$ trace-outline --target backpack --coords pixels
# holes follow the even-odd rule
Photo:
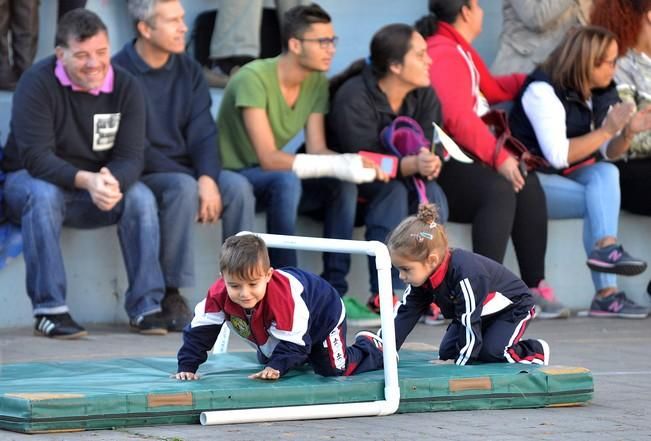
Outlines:
[[[510,129],[506,112],[500,109],[492,109],[481,117],[482,121],[486,124],[494,135],[497,141],[494,154],[495,160],[503,148],[513,155],[519,163],[520,171],[524,178],[529,171],[549,169],[551,167],[546,159],[531,152],[527,148],[523,143],[513,136]]]
[[[392,123],[383,129],[380,134],[380,140],[383,146],[394,155],[400,158],[418,154],[421,147],[430,145],[431,143],[425,136],[422,128],[418,122],[411,118],[406,116],[399,116],[392,121]],[[412,181],[418,194],[419,199],[419,203],[428,203],[424,181],[419,177],[413,176]]]
[[[190,37],[186,49],[191,48],[195,59],[203,66],[208,65],[210,50],[210,44],[218,12],[217,8],[200,13],[195,19]],[[260,33],[260,58],[270,58],[280,54],[282,48],[280,34],[280,27],[276,11],[275,9],[267,8],[263,8]]]

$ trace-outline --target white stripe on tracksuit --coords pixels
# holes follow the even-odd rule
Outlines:
[[[464,298],[466,312],[461,317],[461,323],[465,328],[466,338],[466,342],[463,348],[462,347],[456,361],[456,365],[465,365],[469,359],[475,346],[476,338],[472,328],[472,315],[476,308],[476,299],[468,278],[464,278],[460,283]]]

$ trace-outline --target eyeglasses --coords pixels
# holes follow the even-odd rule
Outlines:
[[[617,59],[616,57],[614,60],[603,60],[599,63],[602,64],[608,64],[611,68],[615,68],[616,67]]]
[[[337,43],[339,37],[335,36],[331,38],[326,37],[318,38],[298,38],[299,41],[306,42],[318,42],[321,49],[336,48]]]

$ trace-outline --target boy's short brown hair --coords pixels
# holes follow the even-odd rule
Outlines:
[[[257,236],[252,234],[229,237],[224,243],[221,249],[220,262],[220,271],[244,280],[252,280],[265,273],[270,267],[270,261],[268,251],[265,242]]]

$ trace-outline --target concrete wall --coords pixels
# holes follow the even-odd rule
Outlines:
[[[81,322],[127,322],[123,306],[126,277],[114,226],[91,231],[64,230],[62,240],[68,286],[68,302],[73,314]],[[547,278],[562,301],[572,309],[586,309],[594,292],[581,243],[581,221],[577,220],[550,221],[547,258]],[[31,325],[31,308],[24,288],[25,266],[20,257],[0,271],[0,328]],[[184,289],[183,292],[193,304],[199,301],[218,274],[219,245],[221,241],[219,226],[197,226],[195,228],[195,262],[197,273],[197,286],[193,289]],[[643,239],[651,230],[651,218],[622,213],[620,227],[620,238],[629,252],[651,262],[651,248]],[[350,286],[349,294],[365,302],[368,296],[368,274],[366,257],[355,254],[348,278]],[[634,300],[646,305],[650,303],[645,290],[649,277],[648,273],[635,277],[619,278],[620,287]],[[451,246],[471,249],[470,225],[448,224]],[[299,260],[304,268],[319,273],[322,268],[319,252],[299,252]],[[321,237],[321,225],[302,217],[297,227],[297,235]],[[517,273],[518,269],[512,248],[509,244],[505,265]],[[264,231],[263,215],[257,217],[257,231]],[[363,240],[363,229],[357,228],[354,239]]]
[[[391,0],[357,0],[350,2],[339,0],[321,0],[320,4],[332,15],[336,33],[340,36],[340,43],[331,70],[332,74],[339,72],[354,60],[368,55],[368,47],[373,33],[383,25],[394,22],[412,23],[427,12],[427,0],[404,0],[398,3]],[[87,7],[100,15],[108,27],[112,53],[119,51],[123,45],[134,37],[132,22],[128,16],[124,1],[88,0]],[[488,0],[481,2],[485,12],[483,32],[474,44],[490,66],[495,55],[496,46],[501,28],[500,0]],[[53,53],[56,10],[56,1],[50,0],[40,2],[40,26],[39,42],[36,58],[38,60]],[[0,90],[0,143],[4,143],[8,134],[12,94]],[[198,14],[205,10],[216,7],[220,0],[183,0],[186,11],[186,21],[190,27]],[[215,89],[213,93],[215,113],[221,96],[221,90]],[[273,4],[272,0],[264,1]]]

